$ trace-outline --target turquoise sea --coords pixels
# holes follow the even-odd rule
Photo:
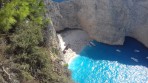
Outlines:
[[[72,79],[77,83],[148,83],[148,48],[147,48],[135,39],[128,37],[126,37],[126,40],[123,46],[108,45],[94,41],[92,42],[97,46],[86,46],[81,52],[69,65],[69,69],[71,70],[72,74]]]

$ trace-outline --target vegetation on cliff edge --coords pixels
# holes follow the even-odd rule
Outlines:
[[[44,31],[49,23],[48,20],[50,20],[44,17],[46,11],[42,0],[0,0],[0,83],[70,83],[71,81],[69,76],[70,76],[69,72],[66,67],[62,66],[59,62],[59,57],[55,56],[59,54],[57,48],[53,46],[47,48],[45,43],[44,42],[45,40],[44,35]],[[53,49],[56,49],[56,51],[53,51]]]

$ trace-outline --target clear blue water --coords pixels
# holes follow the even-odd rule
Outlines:
[[[79,55],[79,56],[74,59],[69,65],[69,69],[71,70],[72,74],[72,79],[77,83],[148,83],[148,48],[145,47],[140,43],[134,39],[127,37],[125,42],[123,46],[114,46],[108,45],[94,41],[93,42],[97,45],[93,47],[87,46],[86,46]]]

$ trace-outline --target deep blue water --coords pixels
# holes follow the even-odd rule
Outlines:
[[[72,79],[77,83],[148,83],[148,48],[147,48],[140,43],[134,39],[127,37],[125,42],[123,46],[113,46],[93,41],[96,45],[97,46],[89,47],[91,46],[86,46],[79,55],[79,56],[74,59],[69,65],[69,68],[72,72]]]
[[[52,1],[59,2],[66,1],[64,0],[54,0]]]

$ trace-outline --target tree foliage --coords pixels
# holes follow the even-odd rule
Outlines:
[[[28,23],[24,22],[18,24],[18,26],[17,26],[14,34],[13,34],[11,39],[14,44],[14,45],[24,48],[26,48],[30,46],[35,46],[39,44],[41,42],[43,42],[42,29],[42,27],[37,24],[33,22],[31,22],[29,21]]]
[[[48,49],[42,45],[43,41],[44,41],[43,32],[46,24],[49,24],[45,21],[43,20],[47,20],[44,16],[45,10],[44,5],[42,0],[0,0],[0,53],[1,51],[0,56],[4,55],[8,61],[12,61],[11,64],[10,71],[13,71],[13,75],[15,73],[16,77],[18,77],[20,82],[22,83],[22,82],[35,79],[36,82],[45,83],[70,83],[71,81],[67,75],[69,75],[69,73],[66,68],[61,65],[58,61],[53,61],[52,57],[50,56],[59,54],[57,49],[53,47],[49,47],[53,49]],[[1,81],[5,81],[0,74],[0,83]]]
[[[25,19],[27,18],[25,17],[30,17],[30,19],[35,21],[41,24],[42,24],[42,17],[39,16],[43,13],[41,13],[43,10],[43,2],[40,0],[15,0],[9,1],[1,0],[0,19],[1,17],[0,22],[0,30],[7,31],[11,29],[14,24]]]

